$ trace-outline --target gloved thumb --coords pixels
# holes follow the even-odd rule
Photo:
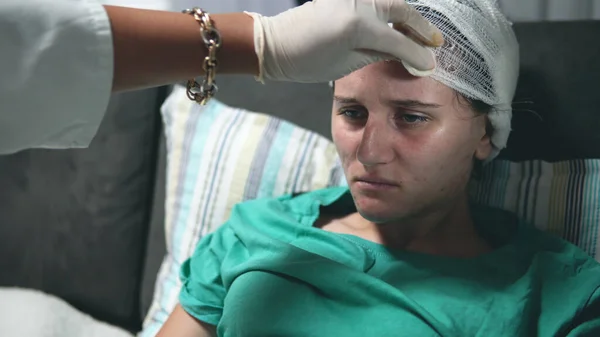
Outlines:
[[[369,54],[385,54],[387,59],[394,59],[401,60],[413,75],[424,76],[429,74],[434,70],[436,65],[434,53],[429,49],[419,44],[400,32],[394,29],[387,24],[379,21],[370,21],[366,23],[366,27],[360,29],[358,33],[360,35],[357,40],[357,48]]]

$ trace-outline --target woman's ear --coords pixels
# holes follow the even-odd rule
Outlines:
[[[483,135],[480,139],[475,152],[475,158],[482,161],[486,160],[491,154],[493,149],[493,146],[491,142],[491,137],[493,130],[491,124],[486,116],[484,116],[485,120],[485,126],[484,130]]]

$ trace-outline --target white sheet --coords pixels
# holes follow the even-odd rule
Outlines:
[[[16,288],[0,288],[0,336],[5,337],[127,337],[134,337],[124,330],[96,320],[74,308],[61,299],[38,291]]]

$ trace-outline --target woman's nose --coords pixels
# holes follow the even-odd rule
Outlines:
[[[375,125],[375,123],[367,123],[364,128],[362,138],[357,151],[357,160],[365,166],[375,166],[389,163],[393,160],[395,156],[391,137],[386,130],[385,126]]]

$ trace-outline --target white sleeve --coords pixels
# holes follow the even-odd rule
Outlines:
[[[94,1],[78,0],[0,0],[0,154],[13,153],[23,149],[36,147],[51,148],[86,147],[91,142],[102,120],[110,98],[113,74],[113,48],[109,19],[102,5]]]

